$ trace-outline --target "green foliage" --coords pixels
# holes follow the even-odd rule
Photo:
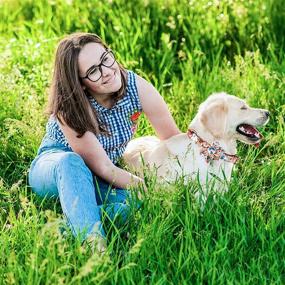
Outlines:
[[[0,228],[0,284],[212,284],[281,284],[285,283],[284,245],[285,165],[285,127],[284,123],[285,73],[284,45],[285,31],[285,7],[282,0],[234,0],[213,1],[137,0],[133,1],[117,0],[110,1],[50,0],[35,1],[27,0],[0,1]],[[145,194],[143,207],[121,232],[112,225],[108,235],[110,256],[99,257],[70,236],[59,233],[62,216],[59,202],[41,201],[28,189],[26,179],[28,168],[37,151],[45,130],[46,118],[44,114],[52,70],[54,53],[58,40],[64,35],[76,31],[95,32],[101,36],[115,52],[120,62],[152,82],[164,98],[181,130],[186,130],[200,103],[212,92],[224,91],[246,99],[248,103],[256,107],[269,109],[271,113],[270,123],[262,130],[265,138],[259,150],[239,144],[240,163],[236,167],[229,192],[223,196],[215,198],[211,197],[202,212],[192,194],[197,188],[195,184],[184,187],[180,181],[167,187],[159,187],[155,182],[155,177],[150,179],[149,192]],[[138,136],[154,133],[144,117],[140,122]]]

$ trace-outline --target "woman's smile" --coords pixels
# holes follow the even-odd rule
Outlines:
[[[113,83],[115,79],[116,75],[116,71],[115,70],[114,74],[108,77],[107,80],[106,80],[101,83],[105,85]]]

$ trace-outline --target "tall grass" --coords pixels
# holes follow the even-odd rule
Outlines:
[[[285,7],[282,0],[272,0],[176,1],[172,0],[134,1],[52,1],[11,0],[0,2],[0,187],[0,284],[208,284],[283,284],[285,280],[284,259],[285,239],[284,235],[285,169],[285,128],[284,124],[285,72],[284,46],[285,32]],[[47,118],[43,115],[52,71],[54,50],[59,39],[64,35],[76,31],[86,31],[98,33],[113,49],[121,63],[151,81],[164,97],[179,127],[185,132],[200,103],[211,93],[222,90],[246,99],[253,106],[269,109],[271,113],[270,123],[262,130],[265,138],[260,148],[256,149],[239,144],[239,155],[241,159],[235,169],[229,192],[215,201],[211,197],[202,212],[192,195],[196,188],[194,183],[186,187],[179,182],[157,190],[154,177],[144,198],[144,206],[121,232],[113,226],[108,227],[108,250],[110,254],[102,257],[92,253],[69,235],[64,236],[58,232],[58,222],[62,217],[59,203],[54,201],[40,201],[27,186],[26,175],[31,161],[34,157],[44,132]],[[137,135],[154,134],[149,124],[144,117],[140,123]]]

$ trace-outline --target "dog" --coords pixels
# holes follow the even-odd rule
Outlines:
[[[145,167],[156,172],[158,183],[173,182],[182,177],[185,185],[191,180],[198,179],[202,191],[194,195],[203,194],[203,201],[205,201],[210,190],[217,192],[223,192],[227,191],[230,180],[233,167],[238,160],[237,153],[237,141],[257,146],[259,145],[263,137],[256,127],[265,126],[269,120],[270,111],[263,109],[257,109],[249,107],[244,100],[232,95],[222,92],[210,95],[199,107],[198,112],[190,124],[187,132],[176,135],[166,140],[160,140],[156,137],[152,136],[147,136],[134,139],[129,142],[124,153],[123,158],[129,169],[135,171],[139,176],[143,177]]]

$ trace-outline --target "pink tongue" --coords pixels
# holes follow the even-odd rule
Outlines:
[[[254,134],[258,131],[256,129],[249,125],[244,125],[245,129],[249,132],[253,134]]]
[[[257,130],[253,127],[251,125],[243,124],[243,126],[246,130],[248,132],[254,135],[256,135],[261,139],[263,138],[262,134]],[[253,145],[256,147],[257,149],[260,145],[260,142],[257,143]]]

